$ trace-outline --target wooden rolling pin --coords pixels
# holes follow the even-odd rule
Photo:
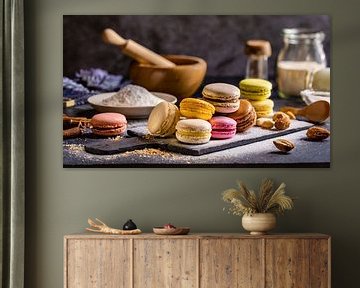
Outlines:
[[[141,45],[130,39],[125,39],[123,38],[113,30],[108,28],[103,31],[103,42],[117,46],[121,48],[123,53],[134,59],[140,63],[149,63],[161,67],[173,67],[177,65],[158,54]]]

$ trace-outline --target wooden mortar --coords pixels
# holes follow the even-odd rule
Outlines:
[[[154,65],[142,63],[133,62],[130,68],[130,78],[134,84],[142,86],[151,91],[168,93],[178,97],[178,103],[183,99],[192,96],[200,86],[206,74],[207,64],[203,59],[194,56],[178,55],[166,55],[165,58],[176,64],[174,67],[159,67]]]

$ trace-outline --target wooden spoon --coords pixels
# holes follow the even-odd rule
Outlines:
[[[125,39],[113,30],[108,28],[103,31],[102,37],[104,42],[110,44],[117,46],[121,48],[123,53],[134,59],[140,63],[144,63],[151,64],[161,67],[175,67],[176,65],[172,62],[160,55],[139,44],[134,41],[130,39]]]
[[[311,103],[310,105],[309,105],[303,108],[298,108],[287,106],[282,107],[279,111],[285,112],[289,111],[293,113],[296,117],[298,115],[304,117],[310,121],[319,123],[324,121],[329,117],[330,113],[330,106],[329,102],[322,100]]]

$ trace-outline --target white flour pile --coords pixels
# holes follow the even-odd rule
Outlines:
[[[146,106],[154,106],[163,101],[165,101],[157,97],[151,93],[146,89],[140,86],[130,84],[121,89],[117,93],[110,97],[102,100],[102,104],[109,106],[118,106],[116,107],[127,106],[137,107]]]

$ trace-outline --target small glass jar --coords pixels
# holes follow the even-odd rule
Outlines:
[[[245,47],[245,54],[249,57],[247,58],[246,73],[245,78],[258,78],[268,80],[268,59],[271,55],[271,46],[268,41],[260,40],[247,40]]]
[[[326,58],[323,46],[323,41],[325,37],[324,33],[321,31],[316,31],[309,29],[292,28],[294,29],[283,29],[283,37],[284,45],[278,56],[277,67],[277,78],[279,93],[281,97],[286,98],[294,96],[299,96],[301,91],[309,88],[314,72],[326,67]]]

